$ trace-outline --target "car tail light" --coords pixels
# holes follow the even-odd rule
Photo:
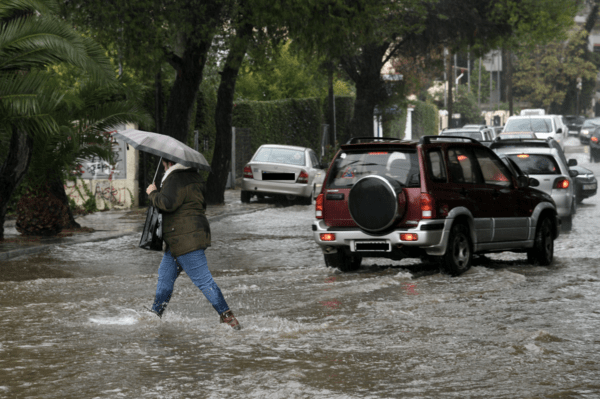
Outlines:
[[[315,202],[315,217],[318,219],[323,219],[323,212],[322,214],[323,208],[323,197],[324,199],[323,193],[322,193],[318,195]]]
[[[403,241],[417,241],[418,239],[418,234],[412,233],[404,233],[400,234],[400,239]]]
[[[309,176],[306,171],[302,170],[298,177],[296,181],[296,183],[307,184]]]
[[[243,170],[244,178],[248,178],[253,179],[253,175],[251,167],[248,165],[246,165]]]
[[[334,233],[321,233],[320,236],[320,240],[323,241],[335,241],[336,237],[336,234]]]
[[[597,142],[599,141],[597,137],[594,136],[590,138],[590,142],[591,141],[595,143],[599,143]]]
[[[567,189],[570,185],[570,183],[568,179],[563,178],[559,178],[555,180],[554,184],[554,188],[557,189]]]
[[[429,194],[425,193],[421,193],[420,202],[421,209],[422,213],[422,219],[432,219],[436,217],[435,210],[435,202],[433,197]]]

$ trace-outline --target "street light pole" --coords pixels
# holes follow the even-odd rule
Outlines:
[[[577,91],[576,108],[576,115],[579,116],[580,102],[580,95],[582,88],[582,78],[580,77],[577,78],[577,83],[576,87]]]

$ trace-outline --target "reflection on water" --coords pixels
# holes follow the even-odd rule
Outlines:
[[[214,276],[243,327],[239,333],[220,323],[217,314],[184,274],[178,279],[171,304],[162,320],[143,310],[152,301],[161,254],[136,249],[138,235],[107,242],[58,248],[46,254],[13,260],[66,268],[75,275],[71,278],[0,283],[0,397],[65,398],[398,398],[524,398],[597,398],[600,392],[597,332],[599,328],[600,278],[597,265],[600,256],[594,244],[600,222],[595,207],[599,199],[586,200],[576,216],[574,230],[556,243],[556,263],[549,268],[527,265],[523,255],[503,253],[478,259],[477,265],[458,279],[439,273],[435,267],[412,260],[393,262],[380,259],[369,259],[358,273],[344,274],[326,268],[309,232],[314,210],[307,206],[280,208],[227,218],[213,224],[214,244],[206,253]]]

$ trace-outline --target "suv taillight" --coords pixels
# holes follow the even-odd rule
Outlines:
[[[322,193],[317,196],[315,203],[315,217],[318,219],[323,219],[323,193]]]
[[[309,175],[308,174],[306,171],[302,170],[298,177],[296,181],[296,183],[307,184],[308,182]]]
[[[570,183],[568,179],[562,178],[557,178],[554,183],[554,187],[552,188],[559,189],[567,189],[570,185]]]
[[[599,143],[597,142],[599,141],[597,137],[594,136],[590,138],[590,142],[591,141],[595,143]]]
[[[248,178],[253,179],[253,175],[251,167],[248,165],[246,165],[243,170],[244,178]]]
[[[436,217],[435,206],[435,202],[433,197],[429,194],[425,193],[421,193],[420,201],[420,205],[422,213],[422,219],[432,219]]]

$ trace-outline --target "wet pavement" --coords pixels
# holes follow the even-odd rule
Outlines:
[[[45,251],[57,245],[70,245],[87,242],[94,242],[110,240],[142,231],[146,215],[146,208],[136,208],[132,209],[101,211],[76,218],[77,222],[84,228],[92,228],[93,232],[77,231],[71,232],[69,237],[24,237],[17,232],[14,219],[5,221],[5,240],[0,242],[0,261],[11,259],[19,256],[33,254]],[[250,204],[242,204],[240,200],[240,190],[225,190],[225,203],[221,205],[212,205],[207,207],[206,215],[210,223],[229,216],[254,212],[275,205],[271,202],[254,202]]]

